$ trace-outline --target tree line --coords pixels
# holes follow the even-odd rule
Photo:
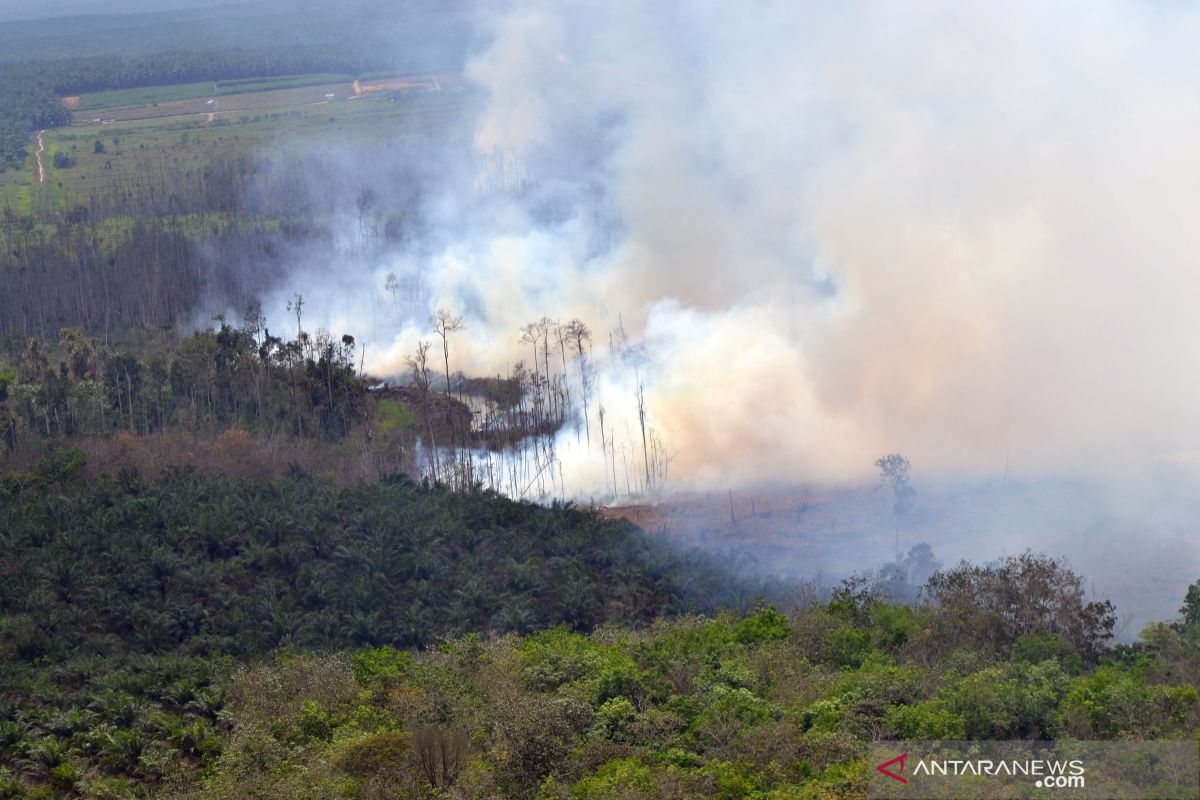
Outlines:
[[[268,435],[326,439],[344,438],[363,417],[365,389],[355,370],[356,343],[353,337],[301,331],[294,340],[276,336],[263,326],[262,317],[252,307],[243,326],[235,327],[220,321],[218,329],[200,331],[178,341],[168,353],[140,357],[130,352],[109,350],[79,327],[63,329],[53,349],[37,338],[27,340],[12,367],[0,372],[0,433],[7,451],[17,450],[25,441],[84,436],[103,436],[120,431],[143,436],[173,428],[211,435],[238,425]]]

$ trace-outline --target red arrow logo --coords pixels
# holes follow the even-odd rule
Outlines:
[[[903,774],[907,752],[899,756],[877,766],[876,770],[906,785],[908,781],[901,775],[888,770],[888,767],[898,764],[898,772]]]

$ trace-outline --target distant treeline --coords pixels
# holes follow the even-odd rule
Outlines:
[[[51,359],[52,349],[37,339],[29,339],[14,368],[0,371],[0,436],[7,451],[13,451],[26,440],[105,435],[120,431],[140,436],[175,428],[213,434],[239,425],[264,433],[306,438],[338,439],[346,436],[363,413],[364,386],[354,372],[355,341],[352,337],[302,333],[290,342],[252,324],[239,329],[223,324],[215,331],[202,331],[180,341],[168,355],[139,358],[127,352],[111,352],[76,328],[63,330],[56,349],[59,357]]]
[[[100,56],[49,61],[36,61],[0,66],[0,164],[16,165],[26,157],[31,134],[37,130],[70,124],[71,115],[61,104],[61,96],[107,90],[228,79],[295,75],[314,72],[334,72],[355,74],[361,71],[392,68],[396,61],[384,52],[363,52],[353,47],[309,45],[285,48],[166,52],[143,57]]]
[[[54,336],[60,328],[80,326],[102,337],[115,330],[147,330],[179,322],[196,308],[211,307],[222,309],[244,307],[283,271],[283,255],[279,252],[280,226],[250,221],[215,218],[208,222],[203,247],[197,244],[189,227],[178,220],[150,216],[138,219],[124,229],[100,230],[92,224],[63,225],[57,228],[36,228],[15,217],[0,218],[0,240],[7,248],[0,260],[0,336],[23,340],[31,336]],[[291,240],[312,238],[287,226]],[[206,220],[200,218],[190,227],[205,226]]]
[[[192,0],[175,9],[163,8],[169,3],[139,1],[140,8],[152,10],[131,13],[118,2],[101,8],[92,2],[87,14],[75,16],[81,3],[67,1],[39,11],[56,15],[45,19],[5,20],[0,27],[0,63],[111,55],[137,58],[152,53],[183,51],[213,51],[262,48],[265,43],[296,48],[317,44],[353,45],[363,52],[391,51],[399,66],[424,64],[462,50],[467,34],[467,4],[461,0],[345,0],[337,4],[318,0],[252,0],[248,2],[199,4]]]

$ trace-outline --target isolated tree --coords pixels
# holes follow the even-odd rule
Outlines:
[[[259,342],[266,328],[266,318],[263,312],[261,304],[258,300],[252,300],[247,306],[243,316],[243,321],[242,330],[252,338],[255,342]]]
[[[573,344],[580,371],[582,399],[585,421],[585,428],[587,440],[590,446],[590,424],[588,407],[590,400],[590,378],[586,356],[585,345],[591,343],[591,332],[587,325],[579,319],[573,319],[564,328],[566,338]]]
[[[644,385],[639,376],[638,378],[636,395],[639,421],[642,437],[646,490],[651,489],[653,485],[648,447],[646,420],[645,398]]]
[[[400,287],[400,283],[397,276],[394,272],[389,272],[386,277],[384,287],[392,295],[394,307],[398,314],[399,310],[398,294]]]
[[[434,332],[442,339],[444,359],[446,386],[446,397],[450,398],[450,388],[451,384],[450,377],[448,340],[450,334],[464,330],[465,326],[460,316],[454,315],[451,311],[444,309],[439,309],[431,320],[434,326]]]
[[[439,469],[436,445],[429,406],[429,393],[431,382],[431,371],[428,364],[428,354],[431,347],[431,342],[422,340],[418,343],[416,353],[406,358],[406,363],[409,368],[412,381],[419,391],[418,407],[421,418],[424,423],[429,445],[427,449],[431,468],[436,479]]]
[[[428,352],[431,347],[431,343],[427,341],[419,341],[415,355],[406,358],[406,364],[409,368],[413,383],[424,393],[429,392],[430,382],[430,372],[427,361]]]
[[[297,321],[297,337],[301,336],[302,332],[302,327],[301,323],[302,315],[302,309],[305,303],[303,296],[297,292],[288,302],[287,307],[288,311],[295,314]]]
[[[620,351],[624,360],[633,367],[635,376],[635,386],[638,416],[642,439],[646,490],[650,489],[652,484],[647,431],[646,425],[647,419],[644,385],[639,369],[646,360],[646,353],[643,345],[629,346],[622,326],[619,330],[622,347]]]
[[[909,475],[911,466],[909,460],[897,452],[880,457],[874,464],[880,470],[881,484],[889,486],[893,491],[896,559],[900,559],[899,532],[901,518],[910,508],[915,492],[910,483]]]
[[[35,336],[27,342],[25,351],[18,362],[16,373],[19,383],[38,383],[49,368],[49,361],[39,340]]]

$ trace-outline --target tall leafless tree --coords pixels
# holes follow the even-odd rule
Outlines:
[[[579,366],[581,382],[581,397],[585,420],[585,429],[589,446],[590,446],[590,423],[588,406],[590,402],[590,377],[585,346],[591,342],[591,332],[587,325],[579,319],[572,319],[565,327],[565,335],[573,345]]]
[[[295,293],[292,299],[288,301],[287,307],[288,311],[295,314],[297,321],[297,337],[300,338],[303,332],[302,327],[302,310],[305,303],[303,296],[299,293]]]
[[[443,346],[446,386],[445,394],[449,399],[451,383],[449,365],[449,335],[466,329],[461,317],[446,309],[438,309],[432,318],[435,333],[441,338]]]
[[[893,491],[896,554],[897,562],[900,557],[899,534],[901,517],[908,511],[915,493],[910,483],[909,475],[911,465],[908,459],[899,453],[893,453],[881,457],[874,463],[880,472],[881,484],[889,486]]]

